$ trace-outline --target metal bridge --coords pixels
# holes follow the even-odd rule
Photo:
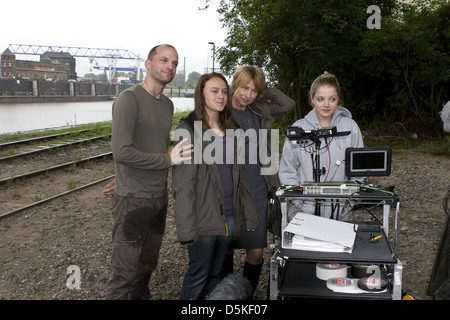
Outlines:
[[[8,48],[13,54],[36,55],[41,55],[47,52],[55,52],[68,53],[75,57],[82,57],[89,58],[91,63],[97,59],[102,59],[100,58],[108,59],[108,63],[109,67],[102,67],[110,71],[110,80],[117,69],[117,60],[134,60],[138,62],[136,68],[127,68],[131,71],[137,72],[137,79],[139,79],[139,75],[142,69],[139,68],[139,63],[144,60],[139,56],[128,50],[124,49],[96,48],[79,47],[59,46],[36,45],[20,44],[9,44]]]
[[[132,60],[145,61],[137,55],[128,50],[122,49],[93,48],[79,47],[57,46],[32,45],[18,44],[9,44],[8,50],[9,49],[15,54],[21,54],[40,55],[46,52],[58,52],[69,53],[75,57],[100,58],[104,58],[127,59]]]

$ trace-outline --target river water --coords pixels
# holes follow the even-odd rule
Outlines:
[[[4,104],[0,104],[0,134],[21,132],[44,129],[51,129],[61,127],[100,122],[112,120],[111,109],[113,101],[101,101],[99,102],[42,103]],[[170,98],[174,102],[175,112],[193,110],[194,106],[194,99],[190,98]]]

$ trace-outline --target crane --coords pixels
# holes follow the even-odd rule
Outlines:
[[[79,47],[61,46],[34,45],[24,44],[9,44],[8,48],[13,54],[36,55],[41,55],[47,52],[59,52],[68,53],[75,57],[84,57],[89,58],[91,62],[96,59],[103,58],[108,59],[108,63],[110,67],[110,74],[113,75],[116,68],[117,60],[121,59],[130,60],[137,60],[137,79],[139,79],[140,73],[139,63],[144,60],[139,56],[128,50],[124,49],[98,48]]]

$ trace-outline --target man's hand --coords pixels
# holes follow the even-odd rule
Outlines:
[[[170,148],[168,152],[169,155],[171,160],[171,165],[176,165],[186,160],[191,160],[192,158],[191,154],[193,153],[193,146],[192,144],[188,145],[182,145],[189,139],[185,138],[182,140],[176,145]]]
[[[105,188],[102,192],[104,196],[111,198],[114,193],[114,189],[116,182],[116,180],[114,179],[106,185],[106,190]]]
[[[168,151],[171,161],[171,165],[175,165],[180,163],[185,160],[189,160],[193,157],[189,156],[193,153],[193,144],[189,145],[181,146],[189,139],[185,138],[179,142],[176,146],[170,148]],[[114,179],[106,185],[106,189],[102,190],[103,195],[107,197],[111,198],[114,193],[115,188],[116,180]]]

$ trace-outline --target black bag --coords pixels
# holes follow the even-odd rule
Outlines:
[[[275,236],[281,237],[281,219],[282,217],[280,201],[276,195],[277,188],[274,187],[269,190],[268,199],[269,197],[269,213],[267,226],[267,230]]]
[[[444,300],[450,299],[450,213],[449,209],[450,199],[450,190],[449,190],[444,200],[444,210],[446,214],[446,220],[442,232],[432,272],[427,290],[427,295]]]

